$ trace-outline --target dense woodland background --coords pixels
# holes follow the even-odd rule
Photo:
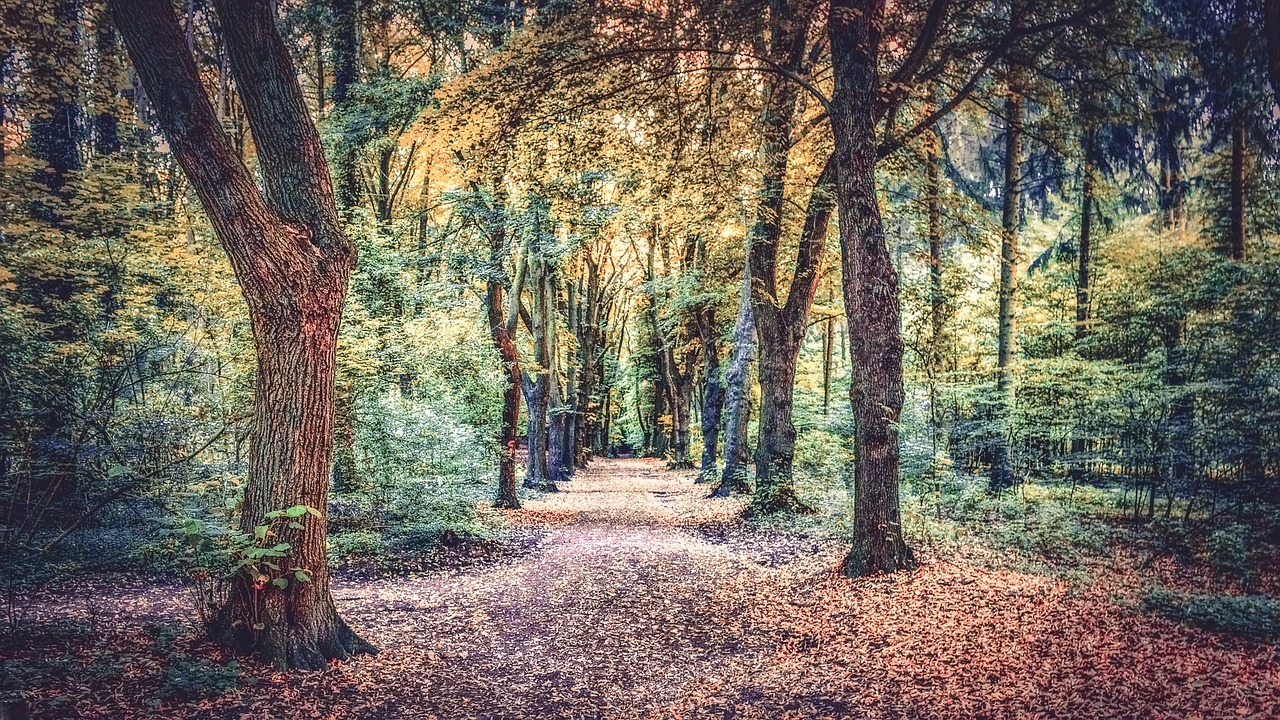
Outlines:
[[[827,23],[839,13],[877,13],[871,162],[901,319],[875,331],[902,340],[901,412],[883,415],[900,454],[900,539],[891,567],[978,546],[1060,568],[1122,548],[1208,570],[1201,595],[1151,586],[1146,605],[1202,625],[1266,639],[1280,628],[1280,601],[1269,599],[1280,528],[1280,155],[1275,77],[1280,75],[1280,3],[1260,0],[915,1],[832,8],[816,0],[741,2],[435,2],[431,0],[280,0],[270,7],[325,153],[341,228],[357,250],[337,343],[332,470],[326,508],[288,502],[266,520],[241,517],[254,424],[255,342],[241,285],[105,5],[95,0],[2,0],[0,15],[0,575],[4,636],[21,637],[34,593],[104,571],[179,578],[193,587],[198,619],[213,626],[240,583],[305,583],[312,567],[265,568],[289,550],[272,540],[275,519],[327,522],[327,564],[353,572],[403,572],[429,565],[443,549],[501,544],[522,501],[554,491],[595,459],[630,454],[693,470],[708,495],[748,495],[746,522],[846,542],[853,536],[858,437],[854,406],[876,382],[891,398],[897,386],[850,356],[871,325],[849,322],[845,172],[830,124],[851,96],[834,86],[851,65],[833,61]],[[171,7],[227,145],[271,194],[273,167],[260,154],[222,16],[207,0],[186,0]]]

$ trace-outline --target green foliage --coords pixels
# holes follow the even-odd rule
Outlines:
[[[174,698],[191,699],[216,697],[240,686],[242,673],[237,660],[230,660],[223,666],[205,658],[192,658],[182,652],[175,652],[168,655],[164,671],[164,680],[159,690],[159,697],[164,698]]]
[[[1241,577],[1252,575],[1251,556],[1249,549],[1250,540],[1253,533],[1252,529],[1242,524],[1234,523],[1210,532],[1206,540],[1206,553],[1210,565],[1220,572],[1228,573]]]
[[[1162,613],[1177,621],[1209,630],[1236,634],[1262,641],[1268,641],[1280,637],[1280,601],[1264,595],[1212,595],[1190,594],[1157,587],[1146,592],[1142,600],[1145,609]]]

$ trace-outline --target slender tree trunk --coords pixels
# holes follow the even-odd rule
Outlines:
[[[1181,486],[1193,476],[1195,465],[1195,395],[1187,390],[1189,362],[1184,342],[1185,337],[1185,318],[1172,318],[1162,327],[1162,338],[1165,346],[1166,358],[1163,381],[1170,394],[1168,429],[1165,443],[1168,465],[1167,480],[1174,487]]]
[[[499,437],[499,467],[498,486],[494,504],[498,508],[518,509],[520,505],[517,495],[517,484],[515,474],[515,454],[518,431],[521,377],[518,353],[513,336],[516,316],[512,312],[509,323],[504,302],[502,282],[497,278],[487,280],[485,303],[490,333],[504,371],[502,422]],[[506,228],[505,194],[502,190],[502,178],[500,172],[494,180],[494,210],[489,233],[491,266],[495,269],[507,265],[508,243]],[[512,280],[512,297],[518,301],[521,281],[518,277]]]
[[[232,67],[257,148],[260,175],[251,174],[229,143],[202,85],[171,3],[166,0],[112,0],[111,10],[175,158],[195,188],[240,282],[248,307],[258,362],[248,474],[239,529],[264,546],[284,548],[279,570],[256,562],[234,576],[229,600],[214,622],[213,635],[242,652],[251,652],[279,666],[316,668],[373,648],[356,636],[338,616],[330,594],[325,521],[332,455],[337,334],[355,252],[339,223],[321,141],[306,108],[293,64],[276,28],[270,6],[262,0],[221,0],[215,1]],[[295,507],[311,508],[293,522],[274,513]]]
[[[725,383],[720,366],[719,351],[715,338],[714,308],[703,308],[700,313],[698,329],[704,372],[703,400],[701,416],[701,430],[703,446],[698,483],[713,482],[718,474],[717,459],[721,420],[725,397]]]
[[[332,48],[333,83],[332,98],[335,111],[341,112],[352,102],[351,89],[360,82],[361,64],[359,40],[359,12],[357,0],[330,0],[333,19]],[[336,203],[340,213],[346,213],[357,206],[360,200],[360,187],[359,172],[356,164],[358,148],[349,142],[342,142],[334,151],[334,167],[333,171]]]
[[[691,469],[693,464],[689,457],[691,426],[693,383],[697,355],[692,352],[685,353],[678,364],[673,353],[669,352],[668,357],[671,384],[673,429],[672,436],[673,459],[669,469]]]
[[[823,389],[823,417],[830,416],[830,396],[832,373],[835,317],[830,315],[823,322],[823,379],[822,383]]]
[[[840,225],[844,299],[851,329],[853,368],[851,398],[857,430],[855,435],[854,512],[852,547],[841,570],[852,577],[913,568],[914,556],[903,537],[899,505],[899,441],[897,428],[903,400],[902,369],[903,346],[899,320],[898,279],[886,246],[875,181],[876,158],[875,108],[879,91],[878,59],[885,0],[834,0],[830,11],[829,30],[835,85],[830,114],[835,141],[836,191]]]
[[[1095,131],[1089,130],[1086,137],[1082,167],[1081,221],[1077,261],[1077,285],[1075,314],[1076,318],[1075,336],[1077,341],[1084,340],[1087,336],[1090,317],[1090,295],[1092,275],[1091,261],[1092,253],[1092,228],[1094,193],[1094,155],[1096,139]]]
[[[996,492],[1012,487],[1014,480],[1009,453],[1008,428],[1012,390],[1011,362],[1015,337],[1015,298],[1017,286],[1017,266],[1019,253],[1020,197],[1020,181],[1022,150],[1022,127],[1023,115],[1021,91],[1016,79],[1016,71],[1011,70],[1008,91],[1005,104],[1006,132],[999,287],[997,372],[992,424],[991,461],[989,476],[989,490]]]
[[[943,246],[941,164],[941,129],[935,127],[927,136],[926,172],[927,234],[929,254],[929,281],[930,329],[928,367],[933,453],[935,457],[944,457],[947,451],[949,431],[939,392],[942,375],[945,371],[947,300],[943,285]]]
[[[1280,103],[1280,0],[1265,0],[1264,7],[1264,25],[1266,42],[1268,74],[1274,99]]]
[[[1231,259],[1243,262],[1246,258],[1245,206],[1245,194],[1246,130],[1243,119],[1239,117],[1233,127],[1230,174],[1230,197],[1229,252]]]

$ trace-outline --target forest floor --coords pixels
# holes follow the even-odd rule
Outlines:
[[[280,673],[248,661],[226,670],[227,656],[194,636],[185,590],[136,578],[89,578],[75,590],[53,589],[32,608],[35,628],[23,644],[0,651],[10,673],[24,673],[36,718],[485,718],[891,718],[1280,717],[1280,653],[1275,646],[1193,629],[1141,611],[1136,602],[1145,580],[1115,563],[1085,579],[1019,571],[989,558],[929,556],[918,572],[852,582],[834,572],[845,548],[835,541],[741,524],[739,501],[707,500],[690,473],[668,472],[652,460],[598,460],[557,493],[534,499],[508,519],[517,526],[515,550],[485,561],[389,578],[337,576],[334,585],[339,610],[380,652],[314,672]],[[228,690],[212,697],[189,697],[222,678]],[[175,637],[148,623],[186,623]]]

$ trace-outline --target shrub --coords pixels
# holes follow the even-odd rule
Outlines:
[[[1240,577],[1246,577],[1251,574],[1249,545],[1250,529],[1242,524],[1231,524],[1212,532],[1206,540],[1206,550],[1209,563],[1218,571]]]
[[[1280,601],[1264,595],[1201,595],[1185,593],[1154,587],[1143,596],[1143,607],[1149,611],[1156,611],[1182,623],[1213,631],[1231,633],[1264,641],[1280,637]]]
[[[219,665],[206,659],[193,659],[182,653],[175,653],[170,656],[164,671],[164,682],[158,694],[163,698],[178,697],[188,699],[215,697],[235,688],[239,685],[241,678],[241,671],[237,662],[232,660],[225,665]]]

